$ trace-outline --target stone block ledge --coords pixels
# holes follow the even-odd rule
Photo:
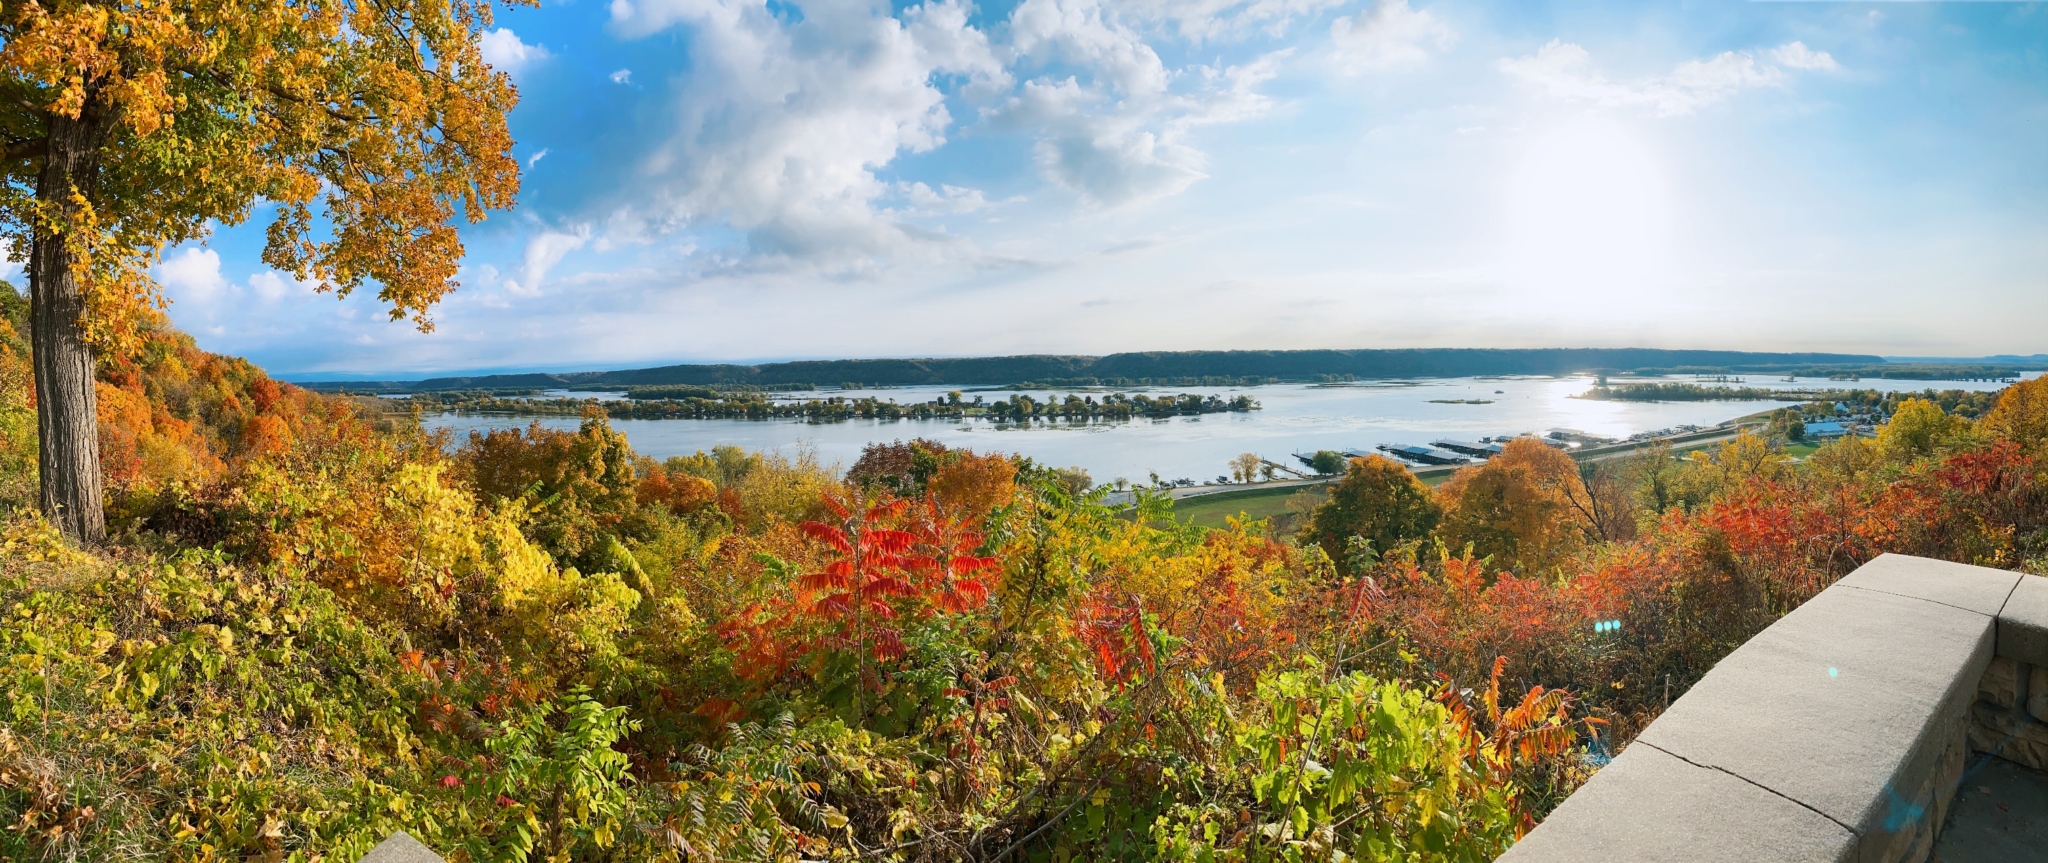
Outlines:
[[[1919,863],[1928,859],[1971,751],[1989,752],[2039,770],[2048,763],[2048,578],[1928,559],[1884,554],[1826,589],[1724,658],[1627,748],[1500,859],[1501,863],[1565,861],[1842,861],[1846,863]]]

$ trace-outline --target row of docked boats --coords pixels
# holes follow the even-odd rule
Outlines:
[[[1420,466],[1443,466],[1468,464],[1485,460],[1501,453],[1506,442],[1515,437],[1504,435],[1496,438],[1483,438],[1478,442],[1452,439],[1438,439],[1427,445],[1405,444],[1380,444],[1373,448],[1376,452],[1361,450],[1341,450],[1346,459],[1376,454],[1390,456],[1406,464]],[[1562,448],[1575,448],[1583,442],[1602,442],[1598,438],[1574,430],[1560,429],[1538,438],[1547,444]],[[1306,464],[1312,464],[1313,454],[1295,454],[1296,458]]]

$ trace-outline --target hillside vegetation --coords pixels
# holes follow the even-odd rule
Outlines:
[[[1660,451],[1588,467],[1527,440],[1431,490],[1379,459],[1358,459],[1293,535],[1254,521],[1211,530],[1179,522],[1163,499],[1114,512],[1071,477],[1019,458],[915,442],[875,446],[843,476],[805,456],[720,450],[659,462],[638,455],[604,419],[448,440],[288,385],[160,329],[103,364],[99,389],[114,541],[102,549],[70,548],[33,512],[35,426],[23,345],[9,328],[0,342],[0,605],[0,860],[353,860],[395,829],[455,860],[1491,860],[1730,649],[1862,562],[1890,550],[2039,572],[2048,565],[2048,382],[2013,386],[1976,421],[1907,401],[1877,439],[1832,442],[1798,465],[1757,436],[1683,459]]]

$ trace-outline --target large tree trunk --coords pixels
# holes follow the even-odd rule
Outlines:
[[[95,385],[94,349],[84,340],[82,324],[88,284],[74,268],[77,257],[61,228],[45,222],[36,228],[28,269],[32,298],[30,323],[39,421],[40,502],[44,514],[66,536],[83,543],[99,543],[105,536]],[[67,214],[75,213],[74,192],[92,200],[107,120],[89,103],[78,119],[54,116],[49,124],[48,147],[36,194],[40,203]]]

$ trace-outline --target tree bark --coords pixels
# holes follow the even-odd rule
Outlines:
[[[100,461],[95,385],[95,358],[92,346],[84,340],[83,322],[88,284],[74,268],[77,259],[61,224],[78,211],[73,191],[91,201],[99,171],[99,155],[108,121],[89,101],[78,119],[51,116],[44,162],[37,189],[38,201],[64,215],[37,224],[28,269],[31,292],[31,337],[39,423],[40,504],[45,515],[66,536],[80,543],[98,543],[104,539],[103,482]]]

